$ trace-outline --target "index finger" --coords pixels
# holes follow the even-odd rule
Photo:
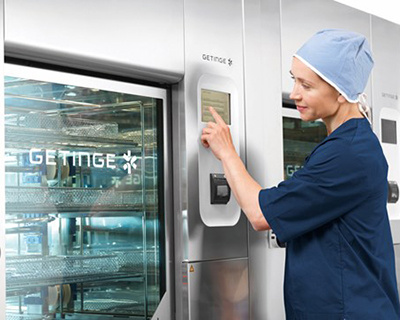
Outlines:
[[[221,116],[216,112],[214,108],[210,106],[209,109],[211,113],[217,124],[222,125],[226,125],[226,124]]]

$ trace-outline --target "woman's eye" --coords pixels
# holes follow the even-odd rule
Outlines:
[[[309,87],[308,85],[303,83],[302,86],[304,89],[310,89],[310,85]]]

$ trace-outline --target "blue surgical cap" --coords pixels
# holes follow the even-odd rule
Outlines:
[[[359,101],[359,95],[362,94],[365,88],[374,63],[371,53],[369,45],[365,36],[357,33],[338,29],[325,29],[318,32],[307,41],[297,52],[294,56],[300,60],[343,95],[348,101],[354,103]]]

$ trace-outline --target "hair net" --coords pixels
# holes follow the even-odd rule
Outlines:
[[[370,111],[366,101],[364,90],[374,63],[367,39],[363,35],[353,32],[337,29],[325,29],[318,32],[313,36],[298,50],[294,56],[300,60],[343,95],[347,101],[354,103],[359,103],[360,111],[368,118],[370,118]]]

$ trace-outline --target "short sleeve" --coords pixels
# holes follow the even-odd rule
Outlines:
[[[357,157],[353,154],[350,146],[336,141],[328,141],[316,149],[310,157],[303,168],[298,171],[289,179],[281,183],[276,187],[261,190],[259,194],[259,205],[268,223],[281,242],[286,242],[316,229],[333,220],[350,212],[369,196],[368,191],[366,169],[357,161]]]

